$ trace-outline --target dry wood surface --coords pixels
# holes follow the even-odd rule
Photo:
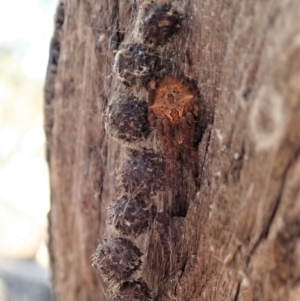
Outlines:
[[[180,44],[173,46],[183,55],[189,51],[197,87],[201,95],[203,118],[203,134],[197,150],[198,186],[187,190],[188,209],[186,215],[170,219],[169,234],[158,239],[150,235],[142,275],[156,295],[158,300],[273,301],[300,301],[300,9],[299,0],[264,0],[242,1],[191,0],[188,4],[188,23]],[[50,50],[50,57],[45,89],[45,129],[47,137],[47,155],[50,169],[51,191],[51,210],[49,214],[50,253],[55,297],[57,301],[96,301],[105,300],[105,285],[92,269],[90,257],[104,234],[107,207],[116,194],[116,170],[127,149],[107,136],[104,129],[103,113],[114,92],[114,75],[112,71],[115,50],[131,35],[139,5],[144,1],[112,0],[65,0],[60,2],[56,19],[56,27]],[[168,258],[163,256],[166,243],[170,249]],[[188,174],[185,183],[190,181]]]

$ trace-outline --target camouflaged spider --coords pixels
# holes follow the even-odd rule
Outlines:
[[[162,148],[165,154],[166,158],[174,162],[180,156],[194,166],[196,155],[194,144],[195,140],[197,118],[200,112],[199,99],[197,90],[194,82],[192,72],[187,80],[183,80],[173,76],[166,75],[160,82],[156,83],[155,78],[150,82],[149,87],[148,114],[148,119],[151,126],[155,128],[161,142]]]
[[[172,49],[173,63],[166,54],[170,46],[164,49],[165,43],[171,42],[185,25],[186,16],[181,8],[181,1],[163,0],[147,0],[141,5],[133,34],[116,54],[113,69],[116,76],[126,86],[125,93],[113,98],[107,110],[105,119],[107,132],[113,137],[137,149],[128,150],[128,159],[122,165],[119,180],[124,194],[113,202],[109,208],[107,223],[111,231],[97,248],[92,257],[93,266],[115,290],[110,299],[112,301],[150,301],[152,293],[145,282],[140,279],[134,280],[134,273],[142,267],[142,254],[138,247],[143,239],[135,244],[132,240],[144,233],[151,227],[154,231],[154,239],[166,249],[165,253],[171,258],[171,236],[165,236],[171,226],[171,215],[184,216],[187,210],[187,197],[190,190],[190,181],[185,180],[186,174],[196,170],[196,152],[195,147],[196,125],[199,114],[199,101],[198,92],[192,76],[186,79],[166,75],[156,83],[156,78],[174,69],[174,61],[180,59]],[[155,135],[151,132],[150,125],[156,129],[166,158],[162,158],[156,146]],[[160,205],[164,209],[171,209],[170,216],[162,212],[156,212]],[[151,205],[152,199],[159,191],[166,192]],[[165,189],[168,179],[174,184],[174,189]],[[145,102],[143,87],[149,91],[148,103]],[[154,140],[153,151],[147,148],[153,140]]]

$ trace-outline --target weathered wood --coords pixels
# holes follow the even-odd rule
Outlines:
[[[186,217],[176,217],[171,220],[171,236],[167,242],[173,249],[168,263],[161,265],[159,255],[152,251],[163,247],[150,235],[149,253],[142,274],[154,291],[159,293],[159,300],[288,300],[293,301],[300,300],[300,57],[300,13],[298,0],[254,1],[201,1],[191,0],[189,6],[190,17],[182,44],[177,49],[179,53],[189,52],[205,112],[205,131],[198,149],[198,161],[200,183],[195,197],[190,200]],[[126,1],[120,0],[100,1],[90,0],[82,1],[66,0],[63,5],[64,19],[58,23],[53,42],[45,90],[46,110],[45,117],[51,184],[51,211],[49,215],[50,252],[56,300],[105,300],[102,283],[91,268],[90,256],[101,239],[105,229],[106,208],[115,195],[115,171],[126,150],[105,135],[102,114],[113,89],[111,72],[114,54],[120,42],[131,35],[140,1]]]

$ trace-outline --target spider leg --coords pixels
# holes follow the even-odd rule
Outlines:
[[[186,54],[187,62],[186,61],[187,69],[187,73],[188,79],[192,82],[193,82],[195,77],[194,72],[192,68],[192,61],[191,56],[188,50],[186,50]]]
[[[187,137],[190,135],[189,130],[189,126],[186,117],[184,117],[184,116],[180,118],[180,121],[178,125],[177,124],[176,137],[177,142],[181,147],[179,148],[184,149],[185,149],[188,142],[188,141]]]
[[[165,155],[169,153],[170,151],[170,144],[168,140],[168,137],[166,137],[163,121],[162,119],[157,119],[156,122],[155,126],[159,139],[160,140],[162,149]]]
[[[158,120],[156,119],[155,115],[151,112],[149,112],[148,115],[148,121],[151,127],[152,127],[156,128]]]
[[[189,133],[187,137],[187,147],[185,151],[185,152],[187,155],[187,159],[188,163],[192,170],[194,175],[198,174],[197,173],[197,152],[194,145],[196,143],[195,142],[196,120],[193,114],[189,112],[190,113],[187,113],[186,117],[189,129]]]
[[[163,125],[163,130],[165,135],[164,137],[164,141],[163,141],[166,145],[166,156],[173,159],[173,161],[176,157],[176,150],[174,144],[174,129],[172,125],[168,119],[163,119],[162,123]]]
[[[195,132],[195,127],[196,125],[195,118],[192,113],[188,112],[186,115],[186,118],[189,130],[189,135],[188,133],[187,139],[190,139],[186,142],[193,148],[194,148],[194,142],[195,136],[194,138]]]

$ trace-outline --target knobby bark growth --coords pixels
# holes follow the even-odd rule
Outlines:
[[[300,299],[300,41],[300,13],[298,0],[240,1],[191,0],[189,4],[189,23],[182,52],[189,52],[206,115],[206,127],[198,148],[198,164],[200,183],[195,197],[190,198],[187,216],[172,218],[167,245],[173,248],[167,264],[156,258],[159,248],[164,249],[163,241],[149,241],[149,256],[145,260],[143,275],[160,300],[262,300],[295,301]],[[102,114],[112,93],[112,68],[114,53],[126,36],[132,34],[134,18],[142,1],[112,0],[108,1],[84,0],[65,0],[60,2],[57,13],[55,32],[51,44],[50,58],[45,89],[45,128],[47,139],[47,157],[50,169],[51,191],[51,210],[49,214],[49,243],[54,289],[56,300],[105,300],[104,285],[92,269],[90,258],[104,232],[107,206],[115,196],[115,170],[124,157],[124,149],[105,134]]]

